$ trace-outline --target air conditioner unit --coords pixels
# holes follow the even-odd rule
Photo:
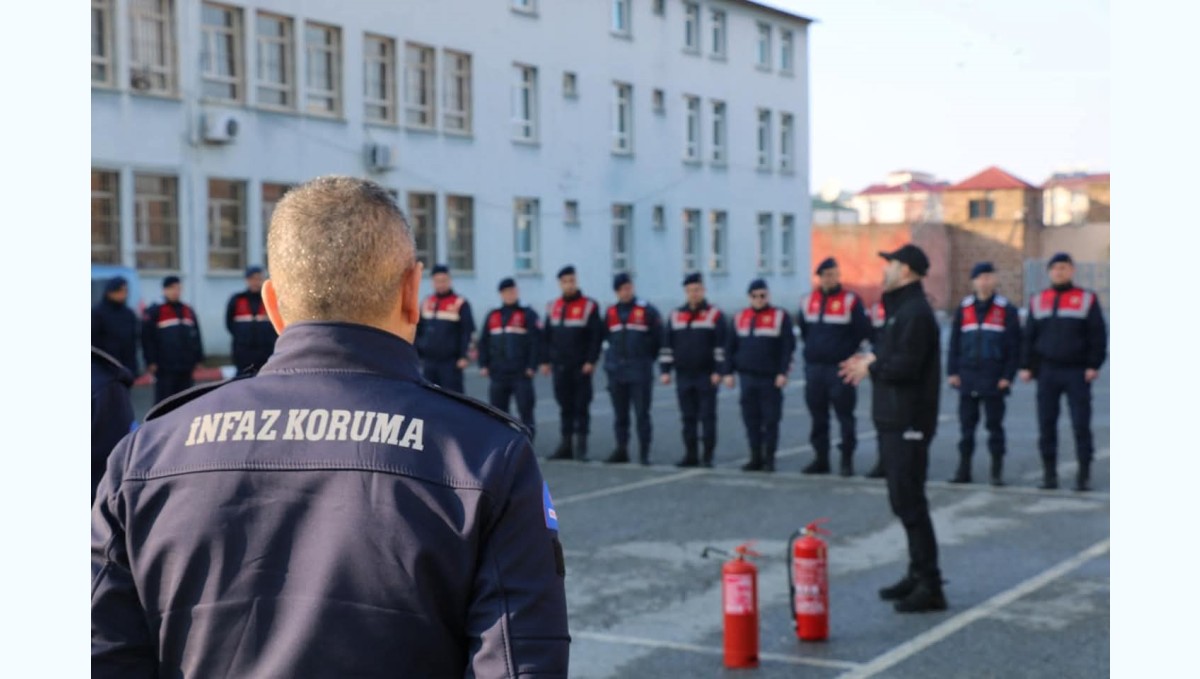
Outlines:
[[[204,141],[210,143],[225,144],[233,142],[237,137],[239,130],[239,124],[237,118],[231,113],[206,113],[203,120],[203,133]]]
[[[393,155],[391,147],[384,144],[373,143],[367,145],[365,154],[367,167],[373,172],[379,172],[387,170],[393,167]]]

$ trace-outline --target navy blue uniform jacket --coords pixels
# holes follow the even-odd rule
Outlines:
[[[734,320],[734,331],[729,352],[729,364],[722,373],[729,374],[734,371],[763,377],[774,377],[788,374],[792,366],[796,342],[790,317],[782,308],[768,305],[759,310],[748,307],[740,311]]]
[[[695,310],[686,304],[672,311],[665,324],[663,345],[660,355],[660,367],[663,374],[668,374],[676,368],[681,376],[710,375],[724,370],[729,339],[726,319],[719,309],[709,305],[707,301],[703,301]]]
[[[546,322],[543,331],[545,346],[545,360],[559,367],[579,367],[586,363],[594,364],[599,360],[604,336],[604,326],[600,319],[598,302],[577,292],[573,297],[559,297],[548,305]]]
[[[662,339],[662,320],[656,308],[643,300],[635,299],[627,303],[619,302],[607,308],[605,316],[605,339],[608,345],[605,355],[605,369],[611,376],[634,381],[648,380],[652,378],[654,364],[659,356]]]
[[[232,351],[235,364],[261,367],[273,351],[277,338],[277,334],[267,314],[261,293],[254,293],[246,290],[233,295],[228,302],[225,319],[226,326],[232,337]]]
[[[421,319],[417,330],[416,347],[422,360],[431,361],[455,361],[468,358],[470,343],[475,330],[475,326],[470,305],[466,299],[449,290],[445,295],[437,294],[430,295],[422,304]]]
[[[1021,367],[1035,372],[1044,363],[1067,367],[1099,369],[1106,360],[1107,342],[1105,322],[1095,293],[1068,284],[1063,286],[1047,288],[1032,296],[1023,338]]]
[[[153,305],[146,309],[142,327],[143,354],[147,365],[157,364],[158,370],[168,372],[190,372],[205,359],[196,313],[189,305],[179,302],[164,302]]]
[[[333,323],[299,323],[284,330],[273,356],[256,375],[186,392],[164,402],[113,451],[92,512],[92,677],[566,677],[569,642],[557,517],[524,429],[510,418],[473,399],[448,394],[421,379],[415,349],[396,335],[363,326]]]
[[[529,307],[518,305],[507,305],[491,310],[485,318],[484,326],[480,333],[478,364],[480,368],[487,368],[493,378],[504,377],[525,376],[526,371],[535,371],[542,358],[544,348],[540,335],[540,323],[537,314]]]
[[[848,358],[857,351],[862,342],[872,336],[872,327],[858,295],[839,286],[827,293],[820,289],[813,290],[802,302],[797,319],[801,337],[804,342],[803,356],[807,364],[819,364],[836,365]]]
[[[975,392],[982,395],[993,395],[999,393],[998,383],[1002,378],[1012,382],[1017,372],[1021,340],[1020,321],[1015,307],[1002,295],[995,295],[982,303],[973,295],[968,295],[956,311],[951,326],[947,364],[947,375],[958,375],[962,383],[961,390],[966,393]]]
[[[137,347],[139,339],[138,316],[125,303],[117,303],[107,299],[103,299],[92,308],[91,344],[114,358],[134,376],[139,374],[137,358]]]

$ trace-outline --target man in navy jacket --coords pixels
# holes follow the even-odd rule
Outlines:
[[[614,277],[613,288],[617,295],[617,302],[608,307],[605,316],[605,339],[607,343],[604,366],[608,379],[608,386],[615,415],[614,426],[616,449],[605,461],[609,463],[629,462],[628,443],[630,436],[630,405],[634,411],[637,423],[640,464],[649,465],[649,449],[652,437],[650,406],[653,384],[653,369],[660,352],[662,336],[662,324],[660,314],[654,306],[636,297],[633,284],[628,274],[620,273]]]
[[[515,281],[510,277],[501,280],[498,289],[502,302],[501,306],[490,311],[485,317],[478,341],[479,353],[478,361],[481,374],[491,379],[489,390],[489,404],[508,413],[511,401],[515,397],[520,418],[532,435],[537,431],[534,412],[535,396],[533,381],[543,348],[540,336],[540,321],[536,312],[530,307],[521,305]]]
[[[277,334],[266,313],[261,293],[264,280],[263,267],[251,266],[246,271],[245,277],[247,289],[233,295],[228,302],[225,319],[226,327],[232,337],[232,358],[239,374],[262,366],[273,352]]]
[[[142,326],[142,346],[148,372],[155,376],[155,400],[160,402],[169,397],[192,387],[194,370],[202,364],[205,358],[197,315],[192,307],[181,301],[181,282],[179,276],[169,275],[163,279],[164,302],[152,305],[145,310]]]

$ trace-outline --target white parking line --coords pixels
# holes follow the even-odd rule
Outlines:
[[[953,617],[847,673],[840,675],[839,679],[864,679],[877,675],[941,641],[969,625],[994,613],[1005,606],[1036,591],[1082,566],[1093,559],[1108,552],[1110,548],[1110,539],[1104,539],[1089,548],[1004,592],[999,593],[986,601]]]
[[[571,637],[607,643],[631,645],[659,649],[684,651],[716,656],[723,656],[723,650],[685,643],[646,639],[605,633],[584,631],[571,631]],[[840,669],[857,669],[861,664],[848,661],[799,657],[773,653],[760,653],[758,657],[762,661]]]
[[[560,507],[571,503],[613,495],[652,486],[677,481],[702,474],[706,471],[702,469],[691,469],[680,473],[627,483],[569,496],[556,500],[555,505]]]

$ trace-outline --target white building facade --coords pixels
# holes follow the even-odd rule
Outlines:
[[[253,0],[215,4],[197,0],[92,0],[92,129],[93,261],[136,267],[149,303],[167,273],[183,277],[184,299],[196,307],[209,354],[226,353],[225,302],[240,289],[245,266],[263,263],[271,208],[289,187],[325,173],[369,177],[392,190],[414,229],[419,255],[428,265],[445,261],[453,271],[456,290],[470,298],[477,315],[497,304],[496,281],[516,275],[523,301],[540,309],[558,293],[555,272],[569,262],[577,267],[584,292],[609,303],[613,273],[630,271],[641,295],[662,307],[680,304],[684,272],[703,272],[713,301],[731,310],[745,302],[746,285],[757,276],[769,280],[777,302],[792,308],[809,288],[809,189],[808,20],[746,0],[572,0],[355,0]]]

